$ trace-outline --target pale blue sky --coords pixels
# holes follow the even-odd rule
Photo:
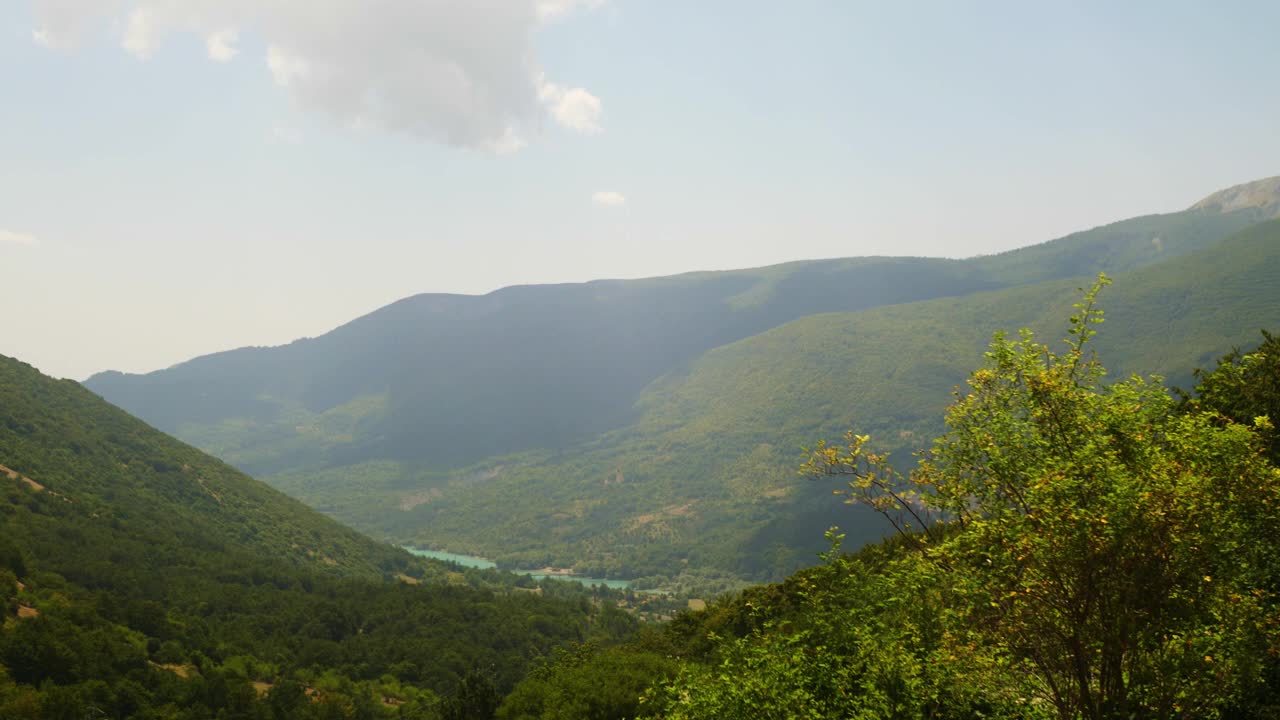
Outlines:
[[[1125,217],[1181,209],[1217,188],[1280,173],[1279,4],[1272,2],[748,2],[632,0],[185,0],[179,12],[164,0],[10,0],[0,7],[0,265],[7,291],[0,303],[0,350],[56,375],[80,378],[101,369],[152,370],[210,351],[316,335],[395,299],[419,292],[486,292],[501,286],[753,266],[804,258],[883,254],[967,256],[1023,246]],[[456,71],[482,92],[462,110],[442,100]],[[212,59],[208,34],[236,28],[235,57]],[[434,83],[421,58],[443,57],[449,70]],[[600,191],[623,195],[622,206],[592,202]],[[498,134],[505,126],[524,144],[516,151]],[[142,10],[150,24],[129,23]]]

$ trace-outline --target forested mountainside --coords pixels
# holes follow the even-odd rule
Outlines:
[[[573,561],[586,572],[614,572],[626,577],[678,574],[686,568],[699,569],[708,582],[727,574],[764,580],[811,561],[822,544],[814,529],[834,523],[828,488],[795,477],[800,448],[855,427],[874,435],[888,451],[921,448],[938,432],[940,412],[997,329],[1027,327],[1044,332],[1067,314],[1083,282],[1069,280],[948,299],[803,319],[705,354],[684,371],[656,382],[639,399],[640,419],[573,453],[512,456],[436,481],[434,494],[398,482],[373,483],[382,466],[360,466],[330,473],[289,475],[277,480],[283,488],[380,533],[438,543],[454,543],[521,564]],[[1132,372],[1156,372],[1188,387],[1191,369],[1234,346],[1246,344],[1280,320],[1280,221],[1269,221],[1196,253],[1116,276],[1107,294],[1108,330],[1096,347],[1117,378]],[[844,518],[850,542],[870,540],[886,529],[882,523]],[[430,499],[406,509],[405,498]]]
[[[564,449],[633,420],[636,397],[651,382],[709,350],[802,317],[971,293],[1049,279],[1120,272],[1198,249],[1262,219],[1265,209],[1249,206],[1224,213],[1209,209],[1131,219],[1006,254],[961,261],[920,258],[861,258],[793,263],[751,270],[689,274],[655,279],[505,288],[485,296],[419,295],[394,303],[320,337],[273,348],[247,348],[203,357],[144,376],[102,372],[85,384],[119,406],[259,476],[300,468],[328,467],[372,459],[422,462],[438,470],[464,465],[495,455],[532,448]]]
[[[162,446],[187,450],[64,381],[54,381],[11,359],[0,360],[0,450],[8,460],[0,488],[0,718],[137,718],[471,718],[974,717],[1045,719],[1055,717],[1272,717],[1279,704],[1274,591],[1280,568],[1268,539],[1280,531],[1280,474],[1273,416],[1280,412],[1280,340],[1264,333],[1262,346],[1232,353],[1195,378],[1195,391],[1179,402],[1156,381],[1107,375],[1093,358],[1094,343],[1123,328],[1110,290],[1101,299],[1109,321],[1098,338],[1096,293],[1074,309],[1067,343],[1038,344],[1029,334],[997,339],[946,415],[945,434],[916,474],[879,484],[893,473],[860,435],[815,453],[808,472],[843,476],[814,480],[828,490],[850,479],[849,499],[876,504],[885,488],[925,490],[923,502],[877,504],[892,517],[912,516],[901,534],[847,557],[836,552],[841,536],[829,530],[824,565],[799,572],[779,585],[749,588],[655,630],[635,631],[629,617],[579,598],[557,600],[434,583],[384,582],[315,558],[265,559],[252,536],[235,548],[214,546],[183,530],[221,512],[219,506],[175,503],[169,524],[144,522],[143,497],[165,481],[145,474],[114,484],[129,467],[77,466],[74,457],[173,458]],[[1247,246],[1277,230],[1263,227],[1234,241]]]
[[[1117,369],[1157,355],[1156,369],[1177,376],[1272,321],[1271,284],[1253,262],[1270,263],[1269,229],[1254,244],[1223,239],[1276,214],[1280,200],[1267,180],[1210,197],[1189,211],[1128,220],[1001,255],[963,260],[873,258],[797,263],[761,269],[641,280],[510,288],[481,297],[425,295],[403,300],[320,337],[277,348],[252,348],[212,355],[148,375],[99,374],[85,383],[104,396],[318,508],[377,536],[486,555],[516,566],[556,565],[664,582],[692,567],[714,588],[745,578],[776,578],[813,558],[813,531],[830,512],[820,490],[790,477],[798,449],[817,433],[837,431],[856,419],[893,429],[905,449],[937,424],[933,419],[992,329],[1052,316],[1098,270],[1117,275],[1117,298],[1132,292],[1134,343],[1114,339]],[[870,521],[855,533],[877,538],[883,527]]]
[[[558,600],[532,592],[486,589],[485,582],[365,537],[112,407],[74,382],[52,380],[17,360],[0,357],[0,716],[7,720],[105,718],[445,717],[471,702],[492,703],[523,676],[530,663],[568,643],[622,637],[635,625],[629,616],[573,592]]]
[[[406,555],[401,551],[370,539],[195,448],[158,431],[71,381],[55,381],[17,360],[0,356],[0,464],[7,466],[3,473],[29,478],[28,488],[40,487],[63,498],[80,513],[155,531],[174,533],[176,544],[251,553],[302,567],[364,577],[378,577],[394,568],[405,569]]]
[[[650,717],[684,720],[730,718],[999,718],[1026,720],[1144,718],[1272,718],[1280,707],[1280,633],[1275,620],[1280,561],[1267,539],[1280,530],[1280,437],[1270,419],[1280,414],[1280,338],[1263,333],[1261,344],[1232,352],[1197,377],[1194,392],[1176,401],[1158,379],[1107,375],[1091,351],[1101,319],[1095,285],[1064,330],[1068,342],[1048,342],[1025,331],[995,337],[984,360],[946,412],[945,431],[920,462],[893,470],[878,453],[877,437],[858,434],[816,449],[807,468],[837,488],[850,500],[880,508],[901,531],[850,556],[838,552],[843,535],[832,529],[823,564],[794,574],[781,584],[749,588],[622,645],[564,653],[519,684],[496,712],[501,720]]]

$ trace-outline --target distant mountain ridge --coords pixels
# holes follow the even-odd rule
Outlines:
[[[1027,297],[1056,309],[1080,278],[1162,267],[1189,253],[1211,258],[1223,239],[1270,218],[1269,180],[1216,193],[1187,211],[1126,220],[1000,255],[958,260],[915,258],[855,258],[637,280],[507,288],[484,296],[423,295],[405,298],[321,336],[280,347],[244,349],[204,357],[144,376],[103,373],[85,382],[94,392],[346,521],[382,537],[479,552],[522,566],[569,564],[613,574],[662,574],[699,564],[741,576],[778,577],[800,562],[822,505],[818,497],[778,486],[778,471],[793,461],[801,432],[836,431],[856,419],[840,408],[860,406],[856,395],[837,394],[812,411],[792,404],[792,415],[737,414],[751,387],[767,387],[797,346],[755,342],[795,323],[817,329],[884,308],[963,308],[970,299],[1044,285]],[[896,431],[911,437],[913,418],[935,417],[958,368],[970,368],[969,339],[952,349],[927,340],[924,356],[906,346],[831,353],[805,385],[815,389],[874,350],[922,369],[935,359],[936,372],[894,373],[856,392],[875,392],[874,414],[901,418]],[[676,482],[693,483],[693,474],[738,486],[732,493],[775,493],[750,519],[756,540],[726,531],[727,508],[700,511]],[[742,367],[758,381],[712,393],[669,395],[709,360],[737,348],[753,348]],[[670,428],[758,438],[738,454],[707,456],[707,441],[647,441],[657,417]],[[1017,320],[994,309],[975,338],[979,348],[991,330]],[[1209,337],[1180,357],[1209,358],[1227,349]],[[1246,338],[1245,312],[1223,322],[1230,338]],[[529,487],[539,487],[538,503],[503,505]],[[930,387],[928,398],[906,386],[907,379]],[[648,452],[647,470],[626,469]],[[954,321],[975,330],[976,316]],[[681,404],[658,412],[666,397]],[[1187,373],[1189,366],[1150,368]],[[700,497],[717,490],[698,484]],[[725,477],[727,471],[761,478]]]
[[[988,289],[996,285],[948,260],[875,258],[829,263],[801,263],[750,271],[703,273],[635,281],[602,281],[573,285],[511,287],[482,296],[420,295],[396,302],[317,338],[277,348],[240,350],[208,356],[145,376],[99,373],[84,384],[164,429],[192,439],[191,425],[217,424],[231,417],[257,420],[258,439],[306,442],[308,437],[280,438],[277,429],[294,436],[299,420],[338,410],[353,400],[378,406],[374,412],[360,412],[362,427],[343,429],[354,440],[325,450],[342,458],[376,456],[460,466],[492,454],[536,447],[564,447],[627,422],[636,395],[655,378],[711,348],[815,312],[862,309],[887,301],[904,301]],[[253,473],[272,473],[296,465],[232,455],[233,461]],[[299,462],[315,448],[308,446],[297,454]],[[204,445],[222,453],[230,448]]]
[[[1194,210],[1207,210],[1221,212],[1230,212],[1247,209],[1253,209],[1262,212],[1265,217],[1272,218],[1280,217],[1280,175],[1231,187],[1213,194],[1198,202],[1189,209]]]
[[[922,258],[860,258],[792,263],[748,270],[697,273],[641,280],[505,288],[482,296],[420,294],[388,305],[319,337],[272,348],[247,348],[204,356],[145,376],[108,372],[90,377],[84,384],[129,411],[259,476],[304,468],[321,468],[380,456],[456,468],[492,455],[541,447],[566,448],[634,419],[634,402],[645,385],[711,349],[809,315],[966,294],[1056,278],[1121,271],[1191,251],[1262,219],[1255,208],[1224,213],[1205,210],[1136,218],[1020,250],[962,261]]]
[[[1066,321],[1087,277],[861,311],[810,316],[706,353],[689,368],[656,381],[641,395],[639,420],[569,454],[527,454],[491,460],[470,473],[415,479],[439,489],[429,503],[391,513],[413,474],[383,484],[375,483],[376,467],[358,466],[315,474],[295,473],[274,479],[280,486],[388,536],[415,537],[419,542],[460,544],[518,564],[549,556],[557,562],[576,561],[591,571],[645,576],[687,567],[712,568],[755,579],[775,577],[810,561],[824,548],[820,529],[838,524],[848,533],[851,546],[875,538],[884,528],[866,513],[831,502],[831,484],[797,479],[801,447],[852,429],[871,435],[879,450],[912,450],[939,432],[938,420],[952,390],[979,361],[993,331],[1031,327],[1048,343],[1066,335]],[[1096,346],[1114,375],[1157,373],[1186,388],[1193,368],[1208,365],[1225,349],[1257,343],[1260,330],[1280,323],[1280,220],[1247,229],[1197,253],[1114,276],[1115,284],[1101,296],[1107,320]]]

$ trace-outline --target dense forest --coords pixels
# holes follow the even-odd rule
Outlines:
[[[774,585],[749,588],[617,647],[566,653],[519,684],[497,711],[500,718],[1181,718],[1270,718],[1280,711],[1280,558],[1271,541],[1280,531],[1280,455],[1272,417],[1280,416],[1280,339],[1266,333],[1254,349],[1228,353],[1214,368],[1197,372],[1193,392],[1169,391],[1158,378],[1108,378],[1092,350],[1102,313],[1094,304],[1097,286],[1078,307],[1062,351],[1038,342],[1033,335],[999,336],[946,413],[944,433],[909,473],[896,472],[869,436],[850,433],[844,442],[816,445],[803,470],[812,476],[846,479],[845,500],[877,510],[898,529],[892,537],[848,555],[839,551],[843,535],[832,528],[825,562]],[[601,687],[611,692],[579,694],[582,687]]]
[[[113,408],[72,381],[53,381],[14,359],[0,358],[0,598],[4,625],[0,633],[0,715],[4,720],[110,718],[472,718],[520,681],[530,664],[571,643],[616,640],[634,631],[632,616],[567,583],[532,584],[493,572],[481,573],[415,558],[402,550],[375,543]]]
[[[0,648],[0,717],[9,718],[691,718],[1088,718],[1273,717],[1280,709],[1280,559],[1269,541],[1280,533],[1280,438],[1271,419],[1280,416],[1280,338],[1264,332],[1260,345],[1228,353],[1181,392],[1156,377],[1108,377],[1095,352],[1104,315],[1095,303],[1105,277],[1076,306],[1062,350],[1039,342],[1030,331],[994,337],[982,366],[955,393],[939,438],[908,472],[893,469],[902,458],[879,451],[874,437],[850,432],[842,442],[817,442],[794,482],[836,491],[852,506],[881,515],[894,534],[846,555],[843,532],[828,530],[823,562],[774,585],[750,587],[658,626],[642,627],[607,599],[556,582],[539,589],[493,571],[471,575],[363,539],[129,417],[70,383],[50,380],[14,360],[1,361],[0,593],[4,601]],[[312,552],[288,552],[298,537],[312,537]],[[268,516],[275,526],[255,529],[254,518]]]

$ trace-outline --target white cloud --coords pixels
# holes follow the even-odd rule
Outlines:
[[[622,207],[626,205],[627,201],[626,197],[621,193],[613,191],[597,191],[592,196],[592,200],[594,204],[605,207]]]
[[[229,62],[235,58],[239,51],[236,45],[238,38],[238,32],[233,29],[224,29],[209,34],[206,38],[206,46],[209,58],[217,62]]]
[[[287,88],[292,84],[305,79],[308,72],[308,62],[300,56],[292,55],[287,51],[274,45],[268,46],[266,62],[269,69],[278,85]]]
[[[204,39],[209,58],[226,63],[241,51],[240,39],[251,34],[257,47],[266,47],[265,64],[277,84],[299,109],[327,114],[343,125],[403,133],[456,146],[507,152],[523,146],[550,120],[576,132],[599,133],[603,109],[600,99],[583,88],[557,85],[544,80],[533,37],[544,23],[601,6],[605,0],[354,0],[131,0],[127,5],[121,0],[35,0],[35,41],[62,49],[78,44],[95,28],[112,27],[122,48],[140,58],[151,58],[168,35],[193,32]]]
[[[0,244],[13,244],[31,246],[39,244],[38,240],[34,235],[0,229]]]
[[[593,10],[600,7],[604,4],[604,0],[540,0],[535,5],[536,13],[539,19],[546,21],[566,16],[581,8],[588,10]]]
[[[594,134],[602,131],[600,120],[603,110],[601,100],[582,88],[566,89],[554,84],[543,81],[540,90],[540,97],[558,123],[567,128],[587,134]]]
[[[157,47],[162,31],[157,25],[156,19],[151,11],[146,7],[140,6],[130,13],[121,44],[123,48],[139,59],[148,59]]]

